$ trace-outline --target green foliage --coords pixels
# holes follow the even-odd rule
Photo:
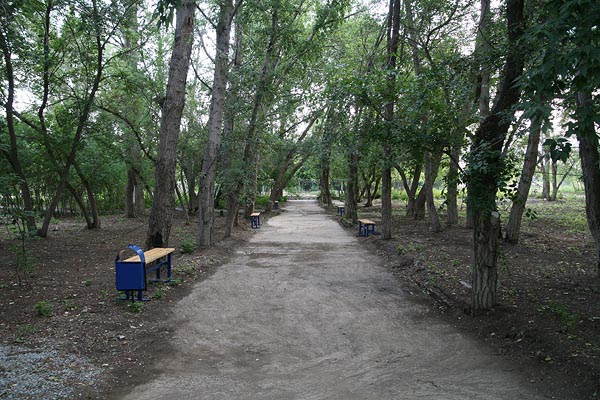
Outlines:
[[[52,307],[51,303],[45,300],[43,300],[35,304],[35,308],[39,316],[44,317],[50,317],[52,314]]]
[[[152,298],[155,299],[162,299],[165,297],[168,290],[168,287],[161,287],[157,289],[156,289],[152,295]]]
[[[560,317],[563,330],[567,331],[572,328],[578,323],[580,319],[578,315],[570,312],[567,307],[563,304],[556,302],[549,302],[548,306],[550,310]]]
[[[15,335],[15,341],[19,343],[21,343],[25,342],[25,338],[30,335],[31,335],[37,332],[37,330],[33,325],[29,324],[24,324],[26,325],[19,325],[17,328]]]
[[[568,139],[564,137],[560,137],[558,138],[549,138],[544,141],[543,146],[547,147],[548,154],[553,161],[559,161],[566,162],[568,158],[571,153],[571,148],[572,146]]]
[[[195,251],[196,247],[196,242],[193,238],[189,237],[187,237],[182,240],[180,244],[180,248],[182,253],[185,254],[193,253]]]
[[[258,196],[255,201],[256,206],[265,207],[269,204],[269,196]]]
[[[128,306],[129,311],[133,313],[140,313],[143,309],[143,303],[138,301],[133,301],[135,302],[129,302],[127,308]]]
[[[462,180],[468,183],[469,193],[469,200],[474,210],[480,210],[488,212],[496,209],[496,197],[511,199],[515,197],[518,184],[516,177],[519,172],[517,168],[518,163],[515,155],[511,153],[503,154],[501,150],[492,149],[489,143],[483,142],[467,156],[468,164],[467,168],[464,170]]]
[[[174,269],[176,274],[179,275],[188,275],[192,274],[196,271],[196,267],[192,264],[180,264],[174,267]]]
[[[407,193],[403,190],[392,189],[392,200],[395,200],[408,201],[408,197]]]
[[[70,299],[65,299],[63,300],[62,301],[63,309],[66,311],[72,311],[77,309],[78,308],[76,304]]]
[[[412,253],[416,253],[422,251],[425,247],[425,245],[417,243],[406,243],[404,244],[399,244],[396,249],[399,255],[404,255]]]

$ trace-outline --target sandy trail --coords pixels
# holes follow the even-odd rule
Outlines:
[[[323,213],[315,202],[292,200],[281,214],[270,219],[232,259],[207,280],[198,284],[189,296],[179,302],[171,321],[174,328],[173,352],[155,366],[158,373],[148,382],[133,389],[123,399],[443,399],[543,399],[520,376],[518,367],[507,363],[452,327],[428,315],[427,308],[410,300],[377,258],[358,245],[359,238],[353,237]]]

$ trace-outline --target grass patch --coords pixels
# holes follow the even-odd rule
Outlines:
[[[43,300],[35,304],[35,308],[39,316],[44,317],[50,317],[52,314],[52,305],[47,301]]]

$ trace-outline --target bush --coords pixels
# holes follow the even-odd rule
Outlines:
[[[269,196],[258,196],[255,201],[255,205],[258,206],[265,207],[268,205],[269,201]]]
[[[394,189],[392,189],[392,200],[397,200],[408,201],[408,197],[407,192]]]
[[[188,238],[183,239],[180,244],[180,248],[182,253],[185,254],[193,253],[195,251],[196,247],[196,243],[194,239],[188,237]]]
[[[219,198],[215,206],[216,209],[220,209],[222,210],[227,208],[227,203],[225,199],[221,198]]]
[[[35,308],[38,313],[39,316],[44,317],[50,317],[52,314],[52,308],[51,304],[47,301],[44,300],[39,302],[35,304]]]

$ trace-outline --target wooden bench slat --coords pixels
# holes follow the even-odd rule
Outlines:
[[[260,216],[260,212],[254,212],[256,213],[252,213],[251,216],[252,217]]]
[[[366,225],[367,224],[372,224],[374,225],[375,223],[373,221],[366,219],[359,219],[359,222]]]
[[[150,263],[169,254],[174,252],[176,248],[154,248],[150,250],[145,252],[144,253],[146,263]],[[126,262],[139,262],[141,258],[137,255],[124,260]]]

